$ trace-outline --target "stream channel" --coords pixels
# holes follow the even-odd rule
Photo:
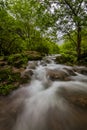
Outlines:
[[[27,84],[22,85],[16,90],[12,92],[9,96],[4,98],[0,97],[0,130],[87,130],[87,67],[83,66],[68,66],[60,64],[56,64],[55,61],[55,56],[48,56],[43,59],[44,60],[38,61],[29,61],[27,66],[24,72],[22,72],[22,76],[23,76],[27,75],[32,77],[30,82]]]

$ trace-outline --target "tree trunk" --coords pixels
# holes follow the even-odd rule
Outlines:
[[[81,57],[81,39],[82,41],[81,36],[81,28],[78,24],[77,31],[77,60],[79,61]]]

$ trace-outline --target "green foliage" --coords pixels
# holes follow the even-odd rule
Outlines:
[[[40,14],[41,16],[42,10],[44,15],[44,9],[40,8],[41,3],[38,0],[38,2],[35,0],[21,0],[23,1],[17,0],[1,0],[0,3],[0,57],[0,66],[2,67],[0,70],[0,94],[5,95],[6,95],[13,90],[19,85],[21,81],[20,72],[14,72],[14,68],[16,71],[20,68],[24,68],[29,60],[41,60],[42,58],[41,54],[48,54],[59,53],[59,46],[50,40],[49,36],[45,35],[44,34],[42,30],[44,30],[42,28],[46,26],[41,27],[42,23],[44,25],[49,26],[53,23],[50,21],[50,24],[47,20],[48,16],[50,18],[49,12],[48,14],[47,12],[41,20],[38,19],[38,15]],[[28,80],[27,79],[27,78],[22,80],[26,82]],[[43,23],[42,21],[43,18]]]
[[[18,82],[19,82],[21,78],[20,77],[20,73],[16,72],[18,73],[15,73],[13,72],[11,67],[8,66],[7,68],[7,66],[3,68],[0,70],[0,95],[6,95],[10,93],[10,92],[18,87],[18,84],[14,84]]]
[[[72,63],[72,64],[76,62],[77,58],[77,55],[75,45],[74,45],[69,41],[68,41],[64,43],[60,46],[60,52],[63,58],[63,64],[64,62],[67,63]],[[61,62],[62,62],[62,61],[61,60]]]
[[[59,30],[64,33],[62,34],[67,34],[67,37],[72,40],[72,44],[74,42],[77,53],[84,48],[80,48],[81,45],[78,44],[82,41],[80,41],[80,36],[84,37],[82,36],[83,32],[82,31],[84,27],[85,25],[86,27],[86,11],[85,13],[86,7],[86,2],[81,0],[69,1],[71,0],[62,0],[56,1],[56,5],[55,5],[55,1],[51,1],[51,2],[48,0],[44,1],[28,0],[24,1],[26,0],[19,1],[21,0],[14,1],[16,0],[10,1],[12,0],[4,1],[2,0],[0,4],[0,8],[1,12],[0,13],[1,18],[0,21],[0,28],[1,32],[0,39],[0,47],[1,45],[0,51],[0,55],[7,55],[20,52],[24,50],[33,50],[44,51],[41,53],[54,53],[58,52],[58,48],[55,44],[55,42],[53,46],[52,42],[55,38],[56,41],[56,35],[58,38],[58,30]],[[78,30],[81,28],[80,32]],[[82,6],[84,3],[84,9],[83,6]],[[59,6],[57,6],[58,3]],[[51,41],[48,40],[51,39]]]
[[[64,58],[65,56],[66,61],[69,61],[71,63],[75,63],[76,65],[77,61],[76,62],[77,58],[76,48],[75,44],[72,43],[71,40],[67,40],[61,45],[60,46],[60,53],[61,53]],[[87,64],[87,48],[86,39],[85,34],[82,40],[81,53],[80,60],[77,62],[80,63]],[[75,33],[73,36],[74,38]],[[84,31],[83,32],[84,34]],[[85,33],[86,35],[86,32]]]
[[[24,67],[26,66],[28,61],[31,60],[41,60],[42,58],[41,54],[37,52],[33,51],[34,52],[30,51],[24,51],[26,52],[15,54],[13,54],[6,57],[5,58],[9,65],[11,65],[17,67],[17,68]]]
[[[46,25],[48,26],[52,24],[52,20],[49,13],[47,12],[44,16],[45,6],[44,8],[40,8],[42,7],[42,4],[39,2],[33,0],[27,1],[29,0],[23,1],[25,0],[21,1],[20,0],[14,1],[16,0],[10,1],[12,0],[4,1],[2,0],[2,3],[0,3],[0,10],[1,8],[0,17],[1,17],[0,22],[0,29],[1,33],[0,38],[0,55],[9,55],[17,53],[20,53],[21,51],[30,50],[36,51],[36,50],[42,53],[46,53],[46,54],[50,53],[54,53],[58,52],[56,48],[58,48],[56,44],[54,42],[54,46],[51,40],[49,41],[50,37],[49,39],[45,38],[46,35],[43,36],[42,25]],[[39,18],[39,14],[42,15],[41,13],[43,13],[43,20]],[[48,16],[51,20],[50,21],[51,24],[48,24],[47,21]],[[52,48],[53,46],[53,50]],[[48,36],[49,38],[49,35]]]
[[[55,37],[57,36],[58,38],[58,31],[63,33],[61,34],[63,35],[67,35],[67,39],[71,40],[74,45],[75,43],[75,46],[76,50],[75,50],[77,54],[78,60],[80,59],[81,53],[82,40],[84,36],[83,35],[83,29],[86,28],[87,30],[87,13],[86,9],[87,4],[86,0],[57,0],[59,1],[54,0],[48,1],[50,0],[43,0],[45,1],[41,2],[41,6],[40,10],[42,14],[43,14],[41,18],[40,17],[40,14],[39,17],[40,18],[39,20],[43,23],[42,27],[43,31],[45,29],[45,31],[44,31],[46,34],[50,33],[51,35],[51,39],[54,35]],[[43,28],[44,26],[44,29]]]
[[[87,53],[87,28],[84,28],[82,31],[82,47],[81,45],[82,54],[85,53]]]
[[[22,51],[24,42],[21,38],[17,32],[18,28],[18,24],[16,20],[15,22],[15,19],[11,16],[4,10],[3,9],[0,13],[0,18],[1,16],[0,21],[0,32],[1,30],[0,39],[0,55],[7,55],[18,52]]]
[[[12,72],[12,68],[11,67],[7,67],[0,70],[0,81],[3,82],[9,83],[14,82],[18,80],[19,80],[20,74],[21,73],[14,73]]]
[[[70,64],[72,64],[76,63],[76,59],[75,55],[69,54],[65,53],[67,54],[63,53],[65,54],[62,54],[62,58],[63,56],[65,60],[65,63]]]
[[[19,54],[13,54],[7,57],[8,64],[14,65],[14,66],[18,64],[20,65],[25,64],[27,63],[28,59],[28,58],[21,53]]]
[[[76,64],[76,57],[73,55],[68,54],[66,53],[62,53],[61,56],[56,57],[56,63],[62,64],[71,65]]]
[[[60,44],[60,52],[62,53],[66,53],[76,55],[76,49],[75,45],[71,44],[73,43],[69,41],[64,42],[61,46]]]
[[[4,95],[4,96],[9,94],[12,90],[16,89],[18,87],[11,85],[13,84],[6,84],[1,86],[0,87],[0,95]]]
[[[19,85],[25,83],[26,83],[31,79],[27,76],[28,77],[21,77],[21,70],[25,70],[24,69],[26,66],[28,61],[31,60],[41,60],[42,58],[41,54],[37,52],[33,51],[25,51],[25,52],[18,54],[20,53],[16,54],[13,54],[8,56],[2,57],[4,56],[0,57],[0,67],[1,65],[0,72],[0,95],[6,95],[10,93],[10,92],[16,88],[18,88]],[[7,63],[3,65],[2,64],[2,63]]]

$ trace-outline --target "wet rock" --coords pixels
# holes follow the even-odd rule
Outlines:
[[[59,70],[56,69],[52,70],[47,70],[47,77],[52,80],[54,81],[55,80],[67,81],[70,80],[69,75],[68,73],[63,70]]]
[[[28,63],[27,69],[35,69],[38,64],[36,61],[32,61]]]
[[[77,73],[77,75],[75,76],[71,76],[71,80],[75,81],[86,82],[87,82],[87,76],[86,75],[82,75]]]
[[[74,68],[64,68],[68,73],[68,74],[72,76],[76,76],[76,74],[73,69]]]
[[[33,74],[33,70],[29,69],[29,70],[26,69],[21,75],[22,78],[27,76],[28,78],[32,78],[31,77]]]
[[[83,109],[87,109],[87,93],[85,92],[81,92],[77,91],[79,92],[66,92],[65,97],[67,100],[69,102],[75,106]]]
[[[33,74],[33,70],[25,70],[21,75],[21,84],[26,83],[31,80],[31,78]]]
[[[43,61],[42,60],[40,64],[43,66],[47,66],[47,64]]]
[[[44,62],[48,64],[52,63],[52,61],[49,57],[45,57],[43,60]]]
[[[87,75],[87,67],[80,67],[76,66],[72,69],[75,71],[81,74],[86,75]]]
[[[23,61],[21,60],[16,61],[14,62],[14,66],[18,68],[22,67]]]
[[[87,88],[86,90],[82,88],[82,91],[81,88],[76,88],[77,85],[75,84],[72,85],[72,83],[68,84],[67,84],[66,88],[65,86],[60,87],[58,92],[60,93],[57,93],[64,97],[64,100],[65,98],[68,102],[69,103],[71,104],[69,105],[74,105],[72,106],[77,107],[84,110],[84,109],[87,110],[87,90],[86,92]]]
[[[1,67],[7,65],[7,62],[5,61],[0,61],[0,65]]]
[[[87,109],[87,95],[83,94],[84,95],[75,95],[68,97],[68,100],[73,104],[81,108]]]

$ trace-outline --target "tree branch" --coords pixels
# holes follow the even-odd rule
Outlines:
[[[69,2],[66,0],[64,0],[65,2],[69,7],[72,11],[72,12],[76,17],[77,15],[74,10],[73,7],[74,6],[71,6]]]
[[[81,0],[79,6],[78,5],[77,15],[79,13],[81,5],[84,0]]]
[[[67,34],[69,38],[74,44],[76,47],[77,44],[70,34],[70,33],[66,31]]]

